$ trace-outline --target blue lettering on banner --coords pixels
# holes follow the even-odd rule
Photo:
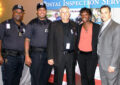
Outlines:
[[[120,7],[120,0],[44,0],[44,3],[46,3],[47,7],[48,10],[51,10],[49,9],[53,10],[61,8],[63,6],[68,6],[70,8],[80,8],[84,7],[95,8],[99,8],[103,5],[108,5],[113,8],[117,8]]]

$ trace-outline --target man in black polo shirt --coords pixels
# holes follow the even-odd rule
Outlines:
[[[0,28],[0,63],[2,66],[2,71],[3,85],[19,85],[21,74],[22,76],[22,72],[24,64],[24,38],[25,30],[25,26],[22,22],[23,17],[24,13],[24,11],[23,6],[20,5],[16,5],[14,6],[12,11],[13,11],[12,19],[7,20],[1,23]]]
[[[34,19],[30,21],[28,25],[27,26],[26,36],[25,41],[25,61],[26,65],[30,67],[31,79],[32,85],[47,85],[48,79],[50,75],[51,71],[51,67],[49,66],[47,62],[47,57],[45,56],[47,56],[46,52],[47,44],[48,28],[48,27],[51,22],[51,21],[46,18],[47,8],[46,10],[46,5],[43,3],[38,3],[37,6],[37,18]]]

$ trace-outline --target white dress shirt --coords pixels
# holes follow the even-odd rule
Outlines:
[[[108,21],[104,22],[103,21],[103,25],[100,32],[101,32],[102,34],[103,30],[105,30],[105,29],[110,22],[111,21],[111,17]]]

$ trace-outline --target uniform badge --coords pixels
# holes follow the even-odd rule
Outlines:
[[[43,6],[45,4],[41,3],[39,4]]]
[[[25,28],[23,28],[23,33],[25,33]]]
[[[73,34],[74,33],[72,28],[71,30],[71,34]]]
[[[22,6],[20,5],[18,5],[18,8],[22,8]]]
[[[8,61],[8,59],[6,57],[4,61],[6,64]]]
[[[6,24],[6,29],[10,29],[11,28],[9,23]]]
[[[48,29],[45,29],[45,32],[48,32]]]

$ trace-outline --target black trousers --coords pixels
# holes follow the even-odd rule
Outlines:
[[[98,60],[97,56],[93,56],[92,53],[93,52],[89,52],[87,53],[81,52],[80,54],[79,52],[78,61],[81,74],[81,81],[82,85],[95,85],[94,77],[96,66],[97,66]]]
[[[50,77],[52,67],[48,65],[47,59],[47,55],[46,52],[37,52],[39,51],[35,52],[36,51],[32,52],[31,51],[30,57],[31,55],[32,63],[30,68],[31,78],[31,85],[47,85],[49,77]]]
[[[6,56],[6,58],[4,58],[4,62],[2,66],[2,73],[3,85],[19,85],[21,76],[22,76],[22,74],[24,63],[24,56]]]
[[[64,54],[66,55],[61,55],[61,58],[60,55],[58,59],[57,57],[57,61],[56,59],[54,67],[55,71],[55,72],[54,76],[55,74],[54,81],[54,85],[62,85],[63,78],[64,72],[65,68],[66,69],[67,81],[67,85],[75,85],[75,68],[74,64],[75,66],[74,55],[72,54]]]

